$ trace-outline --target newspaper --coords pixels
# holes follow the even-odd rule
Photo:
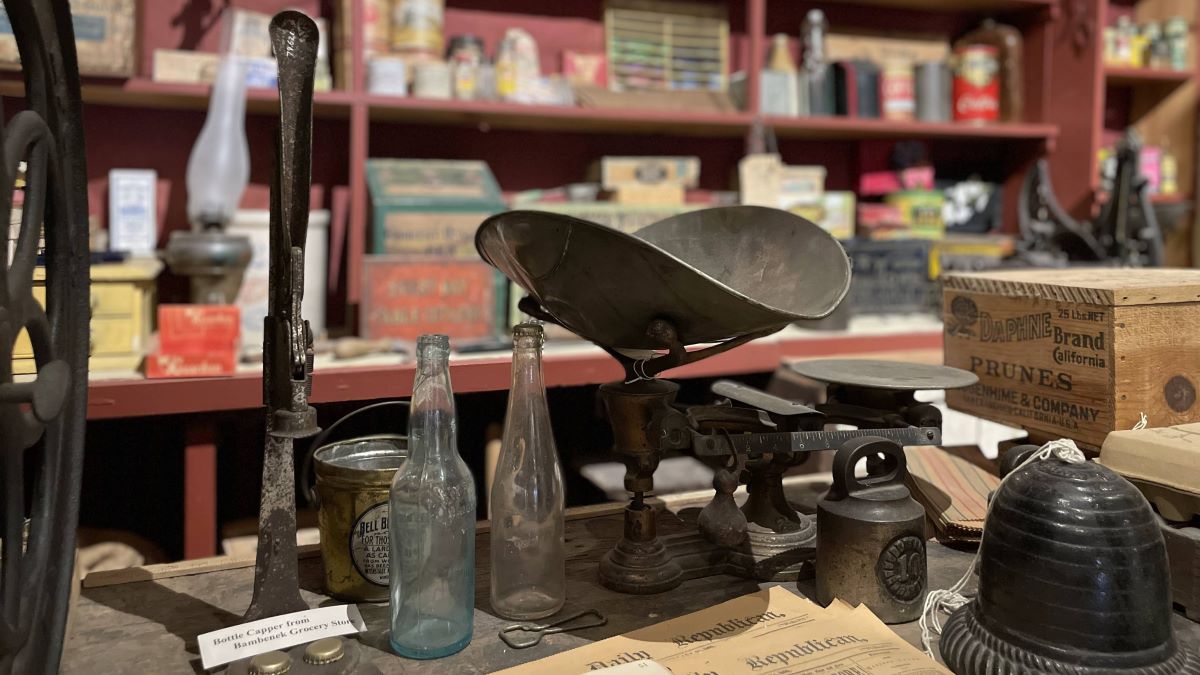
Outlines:
[[[826,609],[777,586],[687,615],[502,671],[502,675],[524,675],[538,673],[581,674],[645,660],[656,662],[675,675],[730,675],[736,673],[783,675],[951,675],[949,671],[900,638],[863,605],[855,608],[837,600]]]

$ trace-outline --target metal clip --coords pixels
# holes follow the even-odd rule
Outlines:
[[[499,637],[509,646],[515,649],[523,649],[538,645],[545,635],[601,626],[606,625],[607,619],[597,610],[591,609],[571,615],[553,623],[541,625],[528,622],[509,625],[499,631]],[[595,618],[573,624],[569,623],[590,615]],[[533,634],[523,639],[513,636],[519,632]]]

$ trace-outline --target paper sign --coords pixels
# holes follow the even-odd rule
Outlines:
[[[269,651],[285,649],[292,646],[324,638],[366,631],[366,626],[356,605],[342,605],[317,608],[259,620],[199,635],[197,639],[204,669],[210,669],[240,659],[246,658]]]
[[[825,609],[777,586],[700,611],[500,672],[506,675],[532,675],[536,673],[584,673],[649,659],[677,674],[706,673],[717,675],[760,672],[775,675],[819,675],[837,673],[871,673],[875,675],[949,675],[949,671],[900,638],[865,607],[851,608],[838,600]]]

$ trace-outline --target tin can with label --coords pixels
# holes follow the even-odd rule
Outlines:
[[[998,50],[995,46],[974,44],[960,47],[955,51],[955,73],[953,82],[954,120],[975,123],[984,123],[998,121],[1000,112],[1000,81],[998,75]]]
[[[389,495],[392,479],[407,457],[407,439],[404,435],[379,434],[319,445],[311,456],[312,471],[315,475],[315,499],[319,504],[318,522],[326,591],[333,597],[350,602],[379,602],[388,600],[389,584]],[[406,402],[390,401],[359,409],[330,426],[326,433],[332,432],[339,424],[360,412],[384,406],[408,405]],[[308,463],[302,469],[302,484],[307,487]],[[316,446],[329,436],[317,438]]]
[[[905,121],[914,119],[915,103],[913,68],[911,62],[894,60],[885,62],[880,78],[882,116],[884,119]]]

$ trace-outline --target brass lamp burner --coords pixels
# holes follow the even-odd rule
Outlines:
[[[519,305],[526,313],[562,326],[600,346],[624,366],[626,378],[599,387],[614,436],[614,450],[626,464],[625,487],[632,494],[622,539],[600,562],[601,582],[621,592],[652,593],[671,589],[685,579],[726,572],[762,579],[796,578],[808,570],[816,548],[813,518],[797,513],[783,496],[782,479],[785,470],[804,461],[810,451],[832,449],[851,439],[871,434],[904,445],[940,443],[940,415],[903,392],[912,379],[894,378],[889,388],[853,381],[830,386],[833,409],[800,405],[730,381],[717,382],[712,391],[723,400],[714,405],[676,405],[677,385],[656,375],[773,333],[798,320],[823,318],[834,310],[850,288],[850,262],[840,244],[820,227],[791,213],[763,207],[741,206],[694,211],[665,219],[630,234],[565,215],[532,211],[513,211],[490,217],[476,232],[479,255],[529,292]],[[659,539],[653,510],[643,500],[653,489],[653,475],[664,452],[686,450],[719,467],[714,478],[715,498],[700,512],[698,532]],[[749,499],[739,508],[732,495],[740,481],[748,485]],[[858,430],[824,431],[829,423],[855,424]]]

